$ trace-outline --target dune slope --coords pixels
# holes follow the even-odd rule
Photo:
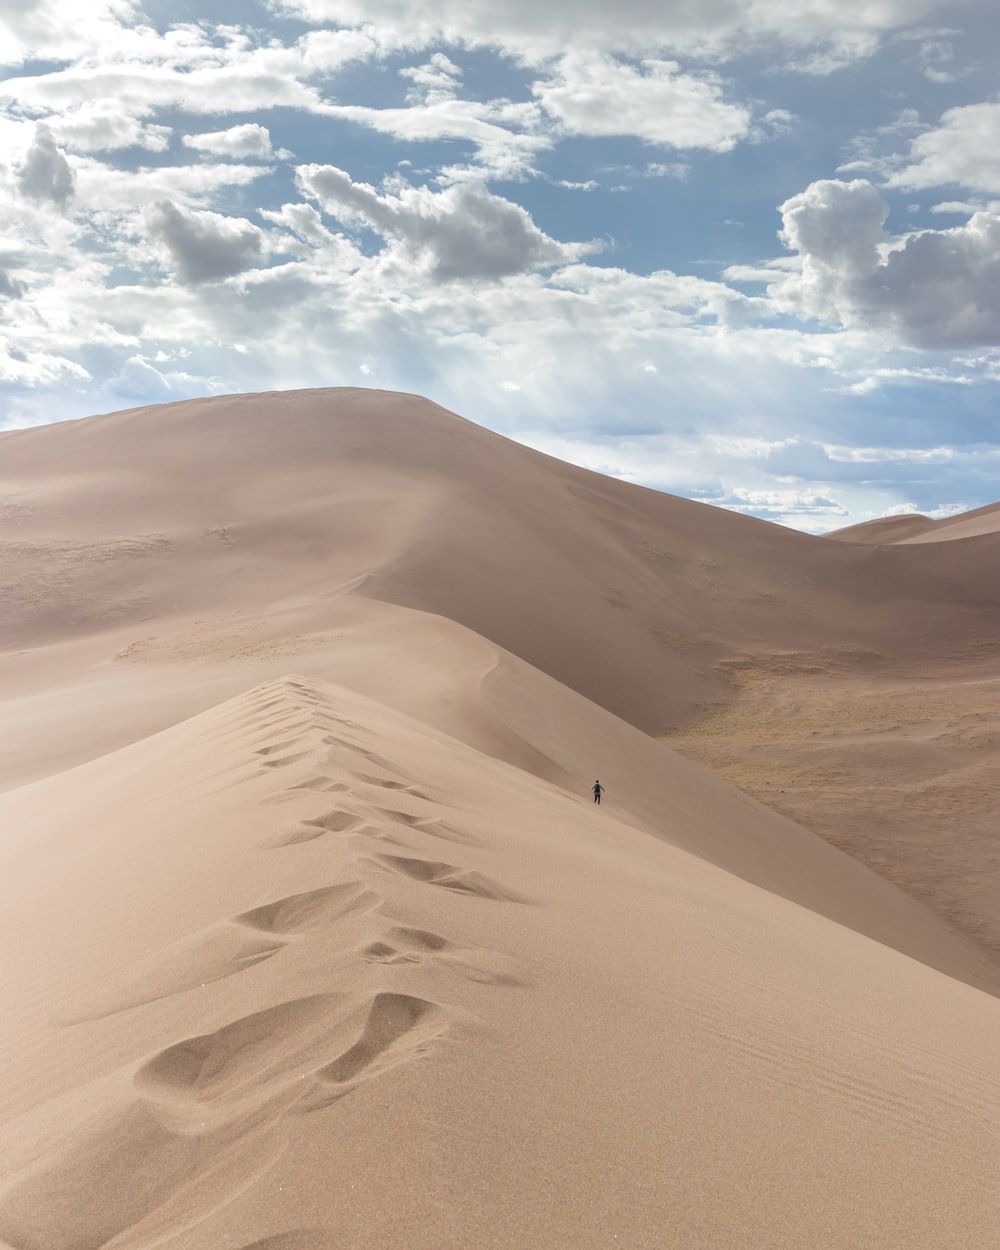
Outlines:
[[[996,1233],[999,1000],[727,873],[566,792],[367,698],[308,678],[290,677],[269,682],[150,740],[0,799],[4,820],[3,951],[21,950],[2,1027],[5,1054],[14,1056],[0,1132],[0,1242],[9,1247],[283,1247],[484,1245],[791,1246],[994,1244]]]
[[[995,570],[1000,534],[985,535],[956,561],[946,546],[872,547],[820,539],[577,469],[519,446],[418,398],[371,391],[306,391],[192,401],[0,435],[7,519],[3,552],[5,619],[0,645],[13,650],[92,639],[105,633],[178,619],[283,609],[316,626],[330,600],[349,592],[441,614],[471,628],[645,731],[657,734],[692,720],[729,690],[713,663],[737,647],[855,654],[866,649],[897,665],[918,664],[995,638],[1000,606]]]

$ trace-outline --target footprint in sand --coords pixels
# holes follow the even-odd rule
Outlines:
[[[321,994],[285,1002],[243,1017],[208,1034],[192,1037],[165,1049],[142,1065],[133,1078],[136,1089],[149,1100],[159,1103],[203,1104],[231,1100],[253,1090],[261,1103],[276,1084],[315,1069],[334,1019],[344,1008],[343,995]]]
[[[302,744],[302,731],[306,726],[295,726],[298,732],[277,741],[273,741],[262,747],[254,748],[254,754],[265,757],[274,756],[277,752]]]
[[[396,791],[409,791],[407,783],[361,773],[355,775],[358,780],[367,785],[375,786]]]
[[[429,796],[410,782],[361,773],[355,774],[357,780],[365,784],[383,789],[408,795],[424,801],[433,801]]]
[[[346,783],[336,782],[326,776],[318,776],[306,780],[290,788],[291,790],[304,789],[325,793],[338,792],[346,792],[350,789]]]
[[[433,837],[452,842],[467,845],[480,845],[479,840],[434,816],[419,815],[392,809],[377,809],[380,818],[393,823],[402,825]]]
[[[524,903],[529,901],[525,897],[478,871],[463,869],[441,861],[429,861],[400,856],[378,855],[368,861],[388,871],[402,875],[423,883],[438,886],[455,892],[493,900]]]
[[[509,962],[496,952],[457,947],[446,939],[432,931],[404,926],[397,926],[385,931],[384,940],[373,942],[361,952],[367,961],[395,966],[422,963],[429,958],[438,961],[464,978],[478,983],[523,989],[525,982],[511,973]]]
[[[314,753],[310,751],[302,751],[271,759],[263,759],[263,767],[266,769],[275,769],[288,766],[296,762],[310,757]]]
[[[390,773],[394,771],[393,763],[371,750],[353,742],[333,736],[322,739],[325,744],[345,748],[369,761],[369,763]]]
[[[296,791],[307,790],[319,793],[341,793],[348,792],[350,788],[346,783],[333,782],[330,778],[318,776],[289,787],[277,793],[263,797],[260,801],[263,804],[272,805],[292,802],[296,797]]]
[[[382,991],[361,1007],[351,1010],[347,998],[338,994],[324,994],[288,1001],[241,1018],[213,1032],[187,1039],[163,1050],[140,1067],[132,1080],[140,1096],[161,1109],[161,1120],[182,1133],[186,1124],[224,1124],[249,1101],[262,1112],[265,1107],[305,1111],[328,1105],[361,1083],[425,1051],[447,1026],[446,1014],[437,1004],[405,994]],[[303,1078],[312,1078],[302,1093]]]
[[[362,954],[368,961],[388,964],[419,963],[428,955],[432,956],[448,950],[452,945],[446,939],[430,931],[400,926],[389,930],[385,936],[395,942],[395,946],[388,941],[376,941],[364,948]]]
[[[355,814],[336,809],[317,817],[301,822],[300,826],[290,831],[279,834],[261,844],[265,849],[276,849],[299,844],[317,839],[331,833],[340,833],[357,832],[363,823],[361,818]]]
[[[388,1047],[407,1030],[404,1019],[386,1040],[377,1015],[371,1031],[359,1034],[358,1009],[338,994],[325,994],[281,1003],[160,1051],[140,1067],[132,1079],[134,1100],[82,1125],[37,1163],[15,1176],[0,1197],[0,1242],[16,1250],[97,1250],[128,1232],[130,1245],[154,1245],[206,1218],[244,1190],[275,1163],[286,1145],[277,1124],[300,1095],[304,1082],[329,1065],[331,1046],[343,1046],[342,1060],[357,1046]],[[299,1250],[332,1244],[328,1238],[306,1242],[304,1231],[258,1242],[275,1250]]]
[[[359,882],[347,882],[288,896],[237,915],[235,921],[250,928],[273,934],[299,934],[308,930],[327,926],[337,921],[372,910],[382,900]]]
[[[315,1071],[312,1087],[303,1094],[293,1109],[300,1112],[309,1112],[328,1106],[361,1083],[429,1050],[431,1043],[442,1035],[446,1026],[445,1013],[438,1005],[423,999],[399,993],[381,992],[373,997],[368,1006],[353,1016],[349,1022],[361,1035],[334,1059]]]

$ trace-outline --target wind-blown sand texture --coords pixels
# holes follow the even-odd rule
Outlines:
[[[526,450],[415,397],[368,391],[315,391],[194,401],[0,435],[0,925],[4,994],[0,1028],[0,1245],[8,1250],[325,1250],[370,1247],[976,1248],[1000,1246],[1000,942],[995,832],[999,512],[951,519],[952,542],[917,529],[818,539],[598,476]]]

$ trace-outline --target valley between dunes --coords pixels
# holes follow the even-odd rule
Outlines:
[[[476,1247],[995,1248],[1000,1242],[1000,861],[996,845],[1000,506],[937,523],[900,517],[820,539],[606,478],[529,451],[412,395],[333,389],[191,401],[0,434],[0,943],[5,1001],[0,1026],[0,1245],[6,1250],[303,1250]]]

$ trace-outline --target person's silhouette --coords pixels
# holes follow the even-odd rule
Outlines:
[[[597,780],[592,788],[593,789],[594,801],[596,804],[600,805],[601,801],[601,796],[604,789],[599,780]]]

